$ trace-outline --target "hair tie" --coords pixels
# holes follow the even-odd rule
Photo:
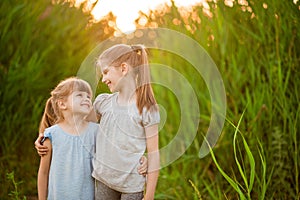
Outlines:
[[[130,46],[133,51],[137,53],[137,55],[141,55],[142,53],[141,49],[138,47],[136,47],[132,45]]]
[[[139,55],[141,55],[141,50],[139,49],[135,51],[137,52],[136,53]]]

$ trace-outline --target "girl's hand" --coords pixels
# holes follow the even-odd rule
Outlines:
[[[36,149],[37,149],[37,153],[41,156],[45,155],[47,154],[49,150],[47,146],[43,146],[42,141],[44,137],[44,135],[43,134],[39,134],[39,136],[36,140],[34,144]]]
[[[147,175],[148,165],[148,161],[146,157],[144,156],[142,156],[139,161],[140,162],[140,166],[138,167],[138,171],[140,175],[146,176]]]

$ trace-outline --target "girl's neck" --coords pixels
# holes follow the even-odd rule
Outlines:
[[[85,118],[81,116],[72,115],[70,116],[64,116],[64,120],[59,123],[60,127],[66,132],[71,134],[78,135],[82,133],[85,129],[87,127],[88,123],[85,119]]]
[[[136,102],[136,93],[135,95],[136,87],[135,82],[132,80],[128,80],[124,82],[124,87],[121,88],[123,89],[120,89],[117,101],[119,105],[128,105],[132,104]]]
[[[136,96],[135,92],[129,92],[119,91],[119,94],[117,99],[117,103],[122,106],[125,106],[133,104],[136,102]]]

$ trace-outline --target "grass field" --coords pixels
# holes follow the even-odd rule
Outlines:
[[[226,94],[226,113],[224,126],[217,143],[209,154],[200,159],[198,155],[210,122],[212,110],[209,88],[203,78],[187,60],[170,52],[160,52],[154,49],[150,51],[150,62],[172,67],[188,81],[195,93],[201,115],[196,116],[198,124],[197,132],[190,145],[176,146],[175,150],[183,153],[178,159],[161,169],[155,199],[295,199],[300,200],[299,182],[300,158],[299,152],[300,108],[299,104],[300,94],[300,3],[291,0],[279,1],[250,1],[242,6],[235,1],[233,7],[226,6],[223,2],[214,3],[210,2],[210,16],[199,6],[187,17],[182,17],[175,6],[169,8],[166,13],[154,12],[148,19],[147,28],[155,23],[158,27],[165,28],[183,33],[200,44],[215,63],[222,78]],[[112,29],[105,20],[87,27],[90,16],[79,9],[71,7],[67,4],[52,5],[51,1],[3,0],[0,4],[0,103],[1,136],[0,141],[0,199],[34,199],[37,195],[36,182],[39,159],[33,144],[37,136],[39,122],[49,93],[59,80],[76,74],[83,60],[95,46],[113,34]],[[176,136],[182,117],[189,118],[193,110],[182,113],[179,104],[189,105],[189,101],[177,99],[174,92],[163,86],[154,85],[155,95],[165,114],[166,120],[160,132],[160,147],[166,146]],[[171,41],[173,46],[181,47],[183,43],[179,40]],[[162,75],[158,71],[152,74],[154,79],[159,79]],[[108,91],[101,83],[96,92]]]

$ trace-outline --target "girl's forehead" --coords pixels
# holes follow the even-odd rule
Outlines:
[[[73,90],[72,93],[84,93],[82,92],[86,93],[89,93],[89,91],[85,90],[81,89],[83,90],[77,89],[75,90]]]
[[[77,88],[73,88],[71,92],[73,93],[78,92],[89,92],[89,89],[87,88],[80,87],[82,88],[78,87]]]
[[[100,69],[101,67],[101,71],[107,70],[109,67],[109,65],[101,65]]]
[[[113,66],[109,65],[102,65],[100,68],[102,73],[106,71],[110,71],[108,70]]]
[[[92,92],[90,87],[88,86],[90,85],[82,84],[78,84],[80,85],[75,85],[72,89],[73,94],[75,92],[82,92],[91,93]]]

